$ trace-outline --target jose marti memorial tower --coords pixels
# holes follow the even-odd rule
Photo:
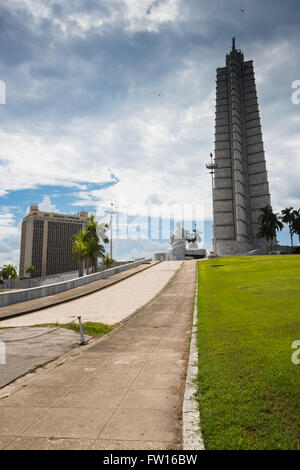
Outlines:
[[[241,50],[237,50],[235,44],[235,38],[233,38],[231,51],[226,57],[226,66],[217,69],[215,138],[215,171],[213,196],[214,236],[214,249],[218,256],[240,254],[253,250],[266,247],[266,240],[257,238],[258,224],[258,218],[261,208],[271,204],[262,133],[256,89],[253,61],[244,61],[244,56]]]

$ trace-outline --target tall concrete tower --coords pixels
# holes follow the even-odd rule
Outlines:
[[[215,173],[213,195],[214,223],[214,249],[219,256],[239,254],[258,248],[262,248],[266,246],[265,240],[257,239],[259,209],[266,206],[271,205],[262,134],[255,80],[253,61],[244,61],[244,56],[241,50],[237,50],[235,44],[235,38],[233,38],[231,51],[226,57],[226,67],[217,68],[216,102],[215,143],[215,162],[217,166]]]

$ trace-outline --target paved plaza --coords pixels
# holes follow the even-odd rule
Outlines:
[[[78,355],[68,353],[61,362],[51,363],[36,374],[23,378],[1,390],[0,409],[0,445],[4,449],[179,449],[181,444],[181,414],[191,331],[196,279],[196,261],[186,261],[181,264],[162,263],[130,279],[135,280],[140,276],[152,273],[152,281],[144,285],[137,280],[136,289],[132,284],[130,295],[138,298],[137,304],[131,306],[132,311],[139,302],[143,302],[139,290],[147,292],[149,298],[160,290],[158,284],[152,292],[150,284],[158,277],[166,288],[127,322],[122,328],[105,338],[94,340],[92,344],[81,348]],[[128,315],[123,302],[123,315]],[[178,267],[174,277],[168,282]]]
[[[67,302],[90,294],[106,288],[112,285],[120,282],[127,278],[135,275],[140,272],[150,268],[156,264],[156,261],[150,261],[152,262],[143,264],[133,267],[115,274],[111,274],[106,278],[96,281],[55,294],[35,299],[17,303],[6,306],[0,307],[0,320],[44,309],[51,306]]]
[[[67,329],[47,328],[38,328],[22,327],[20,328],[11,328],[0,331],[0,340],[4,341],[6,345],[6,364],[0,364],[0,389],[4,386],[33,369],[55,359],[79,345],[80,341],[80,335],[73,331]],[[27,339],[34,336],[36,338]]]
[[[165,285],[170,279],[182,262],[178,261],[154,264],[149,268],[137,273],[133,276],[128,277],[119,282],[85,296],[31,313],[0,321],[0,327],[15,326],[27,326],[46,323],[58,322],[64,324],[69,322],[81,314],[83,321],[100,322],[111,325],[118,323],[151,300]],[[113,276],[104,281],[113,280]],[[128,270],[126,275],[130,274],[130,270]],[[136,268],[132,269],[136,272]]]

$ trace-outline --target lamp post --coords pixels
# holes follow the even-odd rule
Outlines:
[[[116,212],[112,209],[114,208],[114,204],[115,203],[111,202],[110,219],[110,258],[113,259],[113,239],[112,241],[113,235],[112,236],[113,231],[113,214]]]
[[[218,167],[219,166],[215,163],[214,162],[213,154],[211,151],[210,156],[210,163],[206,164],[206,168],[210,170],[212,185],[212,191],[213,211],[213,223],[212,225],[213,235],[212,246],[214,252],[215,250],[215,236],[214,217],[214,201],[213,197],[214,183],[214,177],[215,171]]]

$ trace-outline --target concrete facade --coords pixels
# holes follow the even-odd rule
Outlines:
[[[214,249],[219,256],[244,253],[257,248],[265,248],[266,241],[257,239],[259,209],[266,206],[271,205],[258,103],[256,89],[253,61],[244,61],[243,53],[235,48],[235,39],[233,39],[232,50],[226,57],[226,66],[217,69],[216,96],[215,147],[215,163],[217,167],[215,171],[213,195],[214,219]]]
[[[76,270],[79,266],[72,254],[72,236],[85,229],[89,222],[88,212],[82,212],[77,215],[70,215],[39,211],[38,206],[30,206],[30,213],[23,219],[21,237],[20,262],[19,278],[31,277],[26,273],[26,268],[30,265],[35,266],[35,272],[32,277],[39,277]]]

